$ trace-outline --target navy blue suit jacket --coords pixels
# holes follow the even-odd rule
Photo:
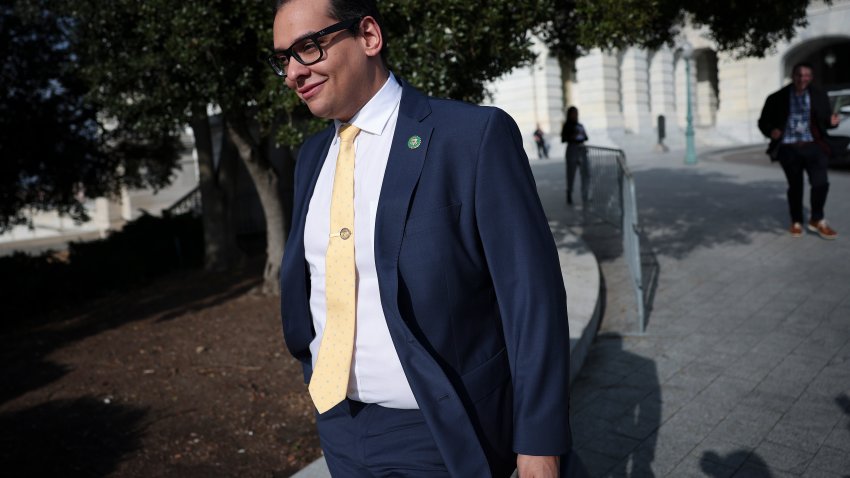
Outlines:
[[[511,118],[499,109],[427,97],[404,83],[400,110],[377,209],[374,246],[382,306],[393,341],[409,383],[452,476],[468,477],[505,476],[515,467],[515,454],[560,455],[569,451],[571,444],[568,420],[569,342],[565,292],[555,244],[538,196],[518,128]],[[333,125],[304,142],[296,167],[293,222],[281,269],[282,318],[287,347],[304,365],[306,382],[312,373],[309,344],[314,336],[309,305],[309,274],[304,255],[304,228],[308,205],[334,133]],[[410,149],[408,139],[419,135],[421,146]]]

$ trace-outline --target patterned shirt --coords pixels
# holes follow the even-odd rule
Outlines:
[[[782,139],[782,143],[813,142],[814,140],[811,130],[810,124],[811,112],[811,104],[809,92],[805,91],[802,95],[797,95],[794,89],[791,89],[789,99],[790,103],[789,114]]]

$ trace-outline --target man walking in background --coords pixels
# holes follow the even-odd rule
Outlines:
[[[317,427],[328,466],[334,476],[507,477],[517,467],[522,477],[555,477],[570,464],[571,439],[568,420],[569,338],[565,294],[556,247],[541,206],[517,125],[501,110],[428,97],[395,77],[386,67],[381,19],[373,0],[279,0],[274,21],[274,49],[268,62],[316,116],[334,121],[324,130],[304,142],[296,165],[293,222],[281,269],[281,294],[284,334],[289,351],[302,362],[310,394],[317,409]]]
[[[826,93],[812,85],[813,71],[811,64],[799,63],[792,68],[792,83],[768,96],[758,121],[759,130],[771,140],[768,150],[772,160],[780,162],[788,182],[787,198],[791,217],[790,234],[795,237],[803,235],[803,219],[804,170],[808,175],[811,188],[810,203],[811,208],[808,229],[826,239],[834,239],[839,235],[828,224],[823,216],[829,185],[827,172],[830,150],[826,130],[838,126],[840,120],[838,114],[832,114]]]

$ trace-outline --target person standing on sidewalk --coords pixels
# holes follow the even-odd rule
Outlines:
[[[541,160],[548,159],[548,146],[546,142],[544,133],[541,129],[539,123],[533,133],[534,140],[537,147],[538,157]]]
[[[812,85],[813,69],[809,63],[797,63],[792,70],[792,83],[772,94],[766,100],[757,124],[760,130],[771,141],[767,151],[773,161],[779,161],[786,176],[788,184],[787,197],[791,218],[790,234],[798,238],[803,232],[804,170],[808,177],[811,188],[810,197],[811,213],[807,228],[825,239],[834,239],[839,235],[828,224],[823,216],[829,185],[827,172],[830,150],[826,130],[838,126],[840,120],[838,114],[832,114],[826,93]]]
[[[586,202],[589,198],[590,169],[587,158],[587,151],[584,143],[588,140],[587,134],[582,124],[578,122],[578,109],[572,105],[567,111],[567,119],[562,129],[561,136],[562,142],[567,143],[566,156],[567,190],[567,204],[573,204],[572,193],[576,169],[579,168],[581,176],[581,197],[583,202]]]
[[[325,129],[305,140],[297,159],[292,227],[281,267],[281,311],[286,347],[302,363],[309,392],[315,406],[318,433],[330,473],[339,477],[403,476],[414,477],[508,477],[516,467],[523,477],[555,477],[574,462],[569,422],[569,337],[565,290],[554,240],[539,199],[516,122],[499,109],[428,97],[394,76],[386,65],[382,21],[374,0],[277,0],[273,28],[274,51],[267,59],[273,69],[317,117],[331,120]]]

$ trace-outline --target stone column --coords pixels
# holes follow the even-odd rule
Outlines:
[[[576,62],[577,75],[574,102],[579,110],[580,120],[586,128],[590,137],[590,143],[594,145],[614,145],[610,138],[609,133],[622,134],[624,125],[620,108],[619,67],[616,55],[609,52],[604,52],[598,49],[592,49],[588,55],[579,58]]]
[[[104,197],[95,198],[92,216],[93,223],[102,236],[100,237],[105,237],[107,231],[120,229],[124,222],[124,218],[122,212],[122,204]]]
[[[658,50],[652,55],[649,72],[650,96],[650,110],[654,125],[659,115],[664,115],[668,126],[674,125],[676,120],[676,93],[674,71],[674,53],[666,46]]]
[[[748,79],[746,63],[744,61],[736,60],[729,53],[720,53],[718,57],[718,75],[720,102],[717,114],[717,128],[733,135],[744,142],[751,142],[755,138],[750,138],[748,123],[758,121],[749,117]]]
[[[748,91],[750,79],[748,73],[748,61],[738,60],[728,53],[718,53],[718,64],[719,104],[716,120],[717,130],[739,141],[746,143],[755,143],[760,141],[760,135],[754,135],[758,114],[753,115]],[[765,90],[771,89],[765,85]],[[756,108],[761,108],[760,103]]]
[[[121,218],[126,221],[129,221],[135,218],[134,217],[132,203],[132,199],[130,196],[129,191],[126,187],[122,187],[121,192],[120,204],[121,210]]]
[[[640,135],[647,136],[654,130],[653,123],[650,113],[649,88],[649,73],[647,53],[644,49],[630,48],[624,53],[621,68],[623,118],[625,131]]]
[[[717,94],[712,83],[717,77],[716,65],[714,52],[707,49],[702,49],[695,55],[693,67],[696,67],[695,107],[694,118],[696,126],[705,127],[709,127],[714,126],[718,102]]]
[[[537,55],[535,62],[530,66],[516,69],[488,86],[492,96],[492,103],[487,103],[501,108],[511,115],[518,125],[522,135],[524,148],[529,157],[537,158],[537,149],[531,136],[538,122],[545,134],[546,140],[550,147],[550,157],[561,154],[563,148],[560,144],[560,129],[564,119],[563,106],[563,86],[560,68],[557,59],[551,56],[545,46],[540,40],[533,38],[533,50]]]
[[[683,133],[687,124],[687,105],[686,68],[686,59],[680,55],[677,55],[674,71],[675,82],[676,123],[680,128]],[[695,80],[696,68],[695,60],[691,57],[691,74],[689,80],[691,84],[691,90],[692,112],[695,112],[697,108],[696,97],[696,84]],[[670,126],[673,126],[671,121]]]

